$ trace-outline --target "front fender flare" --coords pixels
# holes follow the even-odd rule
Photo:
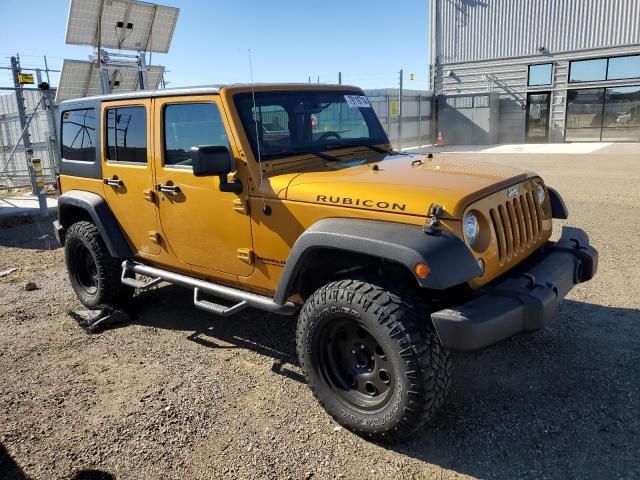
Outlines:
[[[75,212],[79,209],[87,213],[97,228],[111,255],[115,258],[129,258],[134,255],[113,213],[107,204],[104,198],[96,193],[78,190],[70,190],[59,197],[58,202],[58,223],[62,230],[66,230],[71,224],[75,222]],[[61,241],[64,245],[64,234],[61,234]]]
[[[547,191],[549,192],[550,200],[552,211],[552,218],[563,219],[567,219],[569,214],[568,209],[563,199],[557,190],[551,187],[547,187]]]
[[[293,294],[305,255],[318,248],[339,250],[357,253],[362,253],[401,264],[407,267],[421,287],[437,290],[443,290],[465,282],[480,275],[482,272],[471,252],[462,240],[450,232],[438,231],[434,234],[426,234],[419,226],[380,221],[338,218],[319,220],[305,231],[295,242],[288,257],[274,297],[275,303],[282,304]],[[415,275],[414,268],[417,263],[426,263],[430,269],[430,275],[423,279]]]

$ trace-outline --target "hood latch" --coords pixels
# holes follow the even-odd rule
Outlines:
[[[432,234],[436,233],[437,229],[436,227],[440,224],[440,221],[444,213],[444,210],[442,206],[438,204],[432,204],[429,210],[428,217],[429,217],[428,221],[424,224],[423,231],[427,234]]]

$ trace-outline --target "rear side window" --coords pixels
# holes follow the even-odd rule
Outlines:
[[[217,106],[211,103],[186,103],[182,104],[167,105],[164,110],[164,164],[168,166],[176,166],[191,167],[191,148],[195,146],[212,145],[229,147],[229,142],[220,113]]]
[[[107,160],[120,162],[147,163],[147,128],[146,111],[145,107],[139,106],[133,107],[124,107],[110,108],[106,110],[106,125],[107,129],[106,142],[106,150]]]
[[[62,113],[62,123],[61,128],[62,158],[66,160],[72,160],[88,162],[94,162],[96,159],[96,117],[94,108],[66,111]]]

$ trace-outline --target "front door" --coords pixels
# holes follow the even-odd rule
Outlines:
[[[113,102],[103,104],[101,112],[102,138],[102,167],[104,186],[104,194],[107,201],[135,253],[144,256],[151,256],[159,254],[157,211],[153,195],[153,186],[152,143],[150,139],[151,101],[142,99],[133,101]]]
[[[526,120],[526,143],[543,143],[548,142],[549,123],[550,101],[551,96],[550,92],[527,93]]]
[[[253,273],[251,228],[250,219],[238,194],[219,191],[219,178],[215,176],[194,177],[191,165],[191,147],[201,145],[214,145],[230,147],[230,135],[223,121],[223,112],[217,96],[197,97],[159,98],[155,99],[154,117],[155,131],[160,132],[155,144],[156,183],[161,227],[168,244],[180,261],[190,265],[238,276],[247,276]],[[242,195],[246,195],[248,188],[245,184],[245,190]]]

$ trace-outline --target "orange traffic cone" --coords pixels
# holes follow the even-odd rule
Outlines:
[[[438,132],[438,136],[436,140],[435,145],[437,147],[443,147],[445,144],[442,134],[442,132],[440,129]]]

